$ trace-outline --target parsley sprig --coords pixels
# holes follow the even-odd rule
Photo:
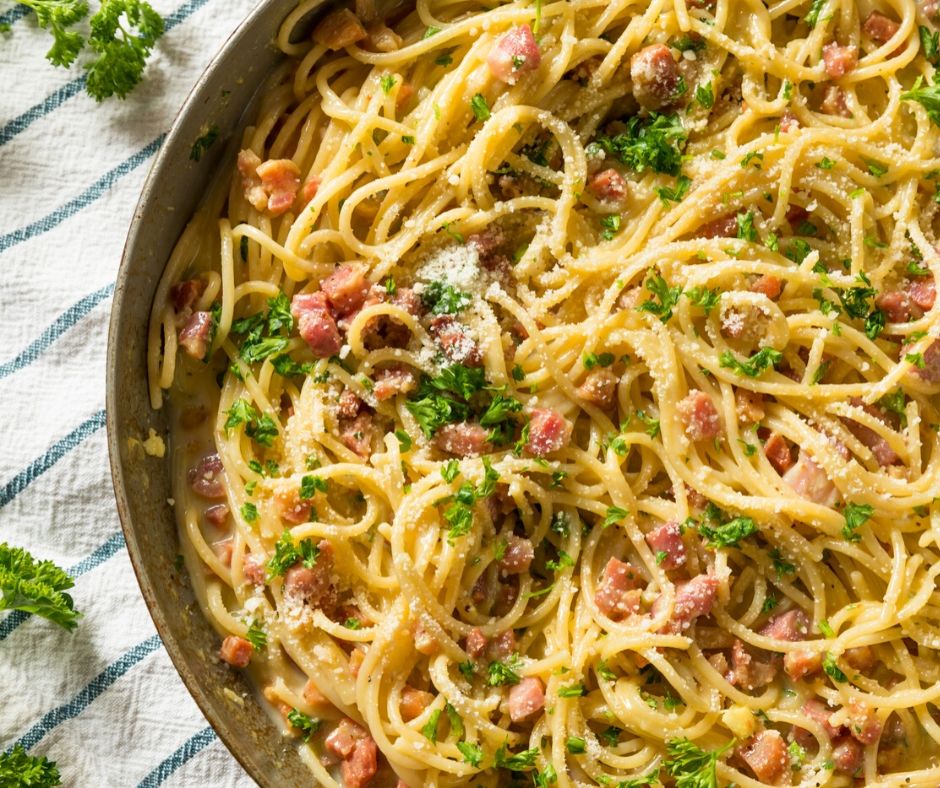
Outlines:
[[[299,561],[303,561],[303,566],[309,569],[315,565],[320,552],[318,547],[309,539],[302,540],[299,544],[295,544],[290,531],[285,529],[275,546],[275,553],[267,563],[268,575],[269,579],[285,574],[288,569]]]
[[[0,786],[27,786],[31,788],[50,788],[61,784],[61,777],[56,764],[45,757],[29,756],[21,744],[17,744],[8,752],[0,752]]]
[[[700,748],[687,738],[668,739],[666,745],[668,757],[664,763],[667,773],[674,778],[676,788],[718,788],[716,767],[719,757],[732,746],[733,741],[718,750],[711,751]]]
[[[642,172],[648,169],[674,176],[680,175],[682,151],[687,140],[687,134],[678,115],[666,115],[653,112],[647,117],[634,116],[627,121],[625,131],[613,136],[598,135],[588,147],[595,146],[637,172]]]
[[[69,630],[74,629],[81,614],[75,610],[71,596],[65,592],[74,586],[74,580],[63,570],[50,561],[38,561],[26,550],[3,543],[0,547],[0,610],[16,610],[41,616]]]

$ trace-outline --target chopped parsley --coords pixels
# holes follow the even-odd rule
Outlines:
[[[475,768],[479,768],[482,762],[483,754],[481,747],[477,744],[464,741],[459,741],[456,745],[463,757],[465,762],[468,763]]]
[[[262,445],[270,447],[273,443],[274,438],[278,435],[278,429],[273,419],[266,415],[261,415],[252,403],[242,398],[235,401],[230,409],[224,411],[227,417],[224,427],[226,432],[240,425],[245,424],[245,433]]]
[[[783,354],[779,351],[769,347],[764,347],[742,362],[737,359],[731,351],[724,351],[720,357],[720,367],[731,369],[741,375],[754,378],[760,376],[767,368],[774,367],[783,360]]]
[[[856,531],[870,519],[874,513],[873,506],[866,504],[862,504],[848,503],[843,511],[843,515],[845,523],[842,529],[842,535],[844,539],[850,542],[856,542],[860,541],[860,536]]]
[[[717,289],[712,290],[704,287],[696,286],[685,291],[684,294],[693,304],[702,308],[707,316],[714,307],[716,307],[720,298],[720,291]]]
[[[380,78],[380,85],[384,94],[388,95],[391,91],[396,83],[396,77],[387,73]]]
[[[569,736],[566,740],[566,747],[569,753],[574,754],[582,754],[586,752],[586,742],[584,738],[575,736]]]
[[[659,317],[662,323],[666,323],[673,316],[673,309],[677,304],[682,294],[681,286],[670,287],[663,277],[657,272],[651,272],[644,285],[653,297],[639,306],[638,310],[649,312]]]
[[[267,644],[267,634],[255,620],[248,629],[246,634],[246,638],[251,644],[255,651],[263,650]]]
[[[940,32],[931,32],[931,28],[921,25],[918,29],[919,36],[924,56],[927,60],[935,65],[940,57]]]
[[[268,579],[284,575],[288,569],[300,560],[306,568],[311,568],[315,565],[320,549],[310,540],[306,539],[295,545],[290,531],[285,529],[275,546],[275,553],[267,563]]]
[[[602,527],[606,528],[623,520],[629,515],[629,511],[616,506],[607,507],[605,519],[603,520]]]
[[[241,508],[241,514],[245,521],[249,523],[253,523],[257,521],[258,517],[258,511],[256,505],[250,502],[245,502]]]
[[[676,788],[718,788],[716,769],[718,758],[733,745],[731,741],[721,749],[712,751],[702,749],[686,738],[667,739],[666,746],[668,756],[663,765],[669,775],[675,779]]]
[[[676,178],[676,183],[674,187],[659,187],[655,189],[657,193],[664,205],[668,206],[670,202],[680,202],[687,194],[691,185],[691,178],[681,174]]]
[[[603,240],[612,240],[620,230],[621,226],[621,216],[616,214],[603,216],[598,221],[603,229],[602,236]]]
[[[758,531],[757,525],[751,517],[737,517],[713,528],[703,522],[698,528],[699,532],[708,539],[706,547],[713,549],[732,547],[737,547],[740,540],[752,535]]]
[[[55,762],[51,761],[47,758],[28,755],[26,751],[21,744],[16,744],[8,752],[0,752],[0,785],[12,788],[50,788],[61,785],[61,777]]]
[[[495,660],[490,662],[487,669],[488,676],[487,681],[490,686],[516,685],[522,680],[517,671],[521,668],[522,664],[517,654],[513,654],[504,661]]]
[[[0,610],[16,610],[29,614],[39,615],[69,630],[75,629],[80,613],[75,609],[72,597],[66,592],[74,586],[73,578],[49,560],[38,561],[26,550],[1,543],[0,548]]]
[[[919,102],[925,110],[929,119],[936,125],[940,126],[940,84],[935,81],[933,85],[926,84],[919,75],[911,90],[902,94],[900,99]]]
[[[328,482],[321,477],[317,476],[306,475],[302,477],[300,487],[300,498],[306,500],[314,497],[317,491],[326,493],[328,489]]]
[[[613,364],[615,357],[612,353],[606,352],[599,354],[589,353],[583,357],[583,365],[585,369],[590,370],[596,367],[607,367]]]
[[[753,243],[758,242],[758,236],[754,224],[754,215],[751,210],[746,212],[741,212],[736,215],[737,229],[737,238]]]
[[[534,767],[535,761],[539,754],[539,748],[532,748],[516,753],[509,753],[508,748],[508,743],[504,743],[494,754],[494,766],[497,768],[503,768],[515,771],[528,771]]]
[[[251,364],[283,351],[289,341],[289,336],[294,326],[294,319],[290,310],[290,302],[282,291],[267,301],[268,310],[264,313],[258,313],[234,322],[232,326],[232,333],[243,337],[239,353],[241,359],[246,363]]]
[[[459,475],[460,471],[459,462],[455,459],[450,459],[441,466],[440,472],[443,479],[448,482],[452,482]]]
[[[194,161],[199,162],[203,156],[219,136],[220,130],[214,123],[209,125],[207,129],[193,144],[190,151],[190,159]],[[247,240],[244,236],[242,240]]]
[[[819,20],[821,14],[826,5],[827,0],[811,0],[810,8],[805,18],[807,25],[811,28],[815,27]]]
[[[847,676],[839,667],[834,656],[829,652],[825,652],[822,662],[823,670],[833,681],[843,683],[848,681]]]
[[[310,737],[318,731],[321,725],[320,719],[313,718],[295,708],[287,714],[288,722],[296,729],[301,731],[304,742],[308,741]]]
[[[470,305],[472,299],[470,295],[455,288],[451,285],[442,281],[435,281],[428,284],[421,293],[421,297],[424,304],[434,315],[455,314]]]
[[[477,93],[470,99],[470,105],[474,115],[478,121],[486,121],[490,116],[490,109],[485,97],[481,93]]]
[[[711,81],[706,83],[700,84],[696,87],[695,98],[699,105],[706,109],[711,109],[714,104],[714,93]]]
[[[642,172],[648,169],[674,176],[680,175],[682,151],[687,140],[687,134],[678,115],[667,115],[651,112],[647,117],[633,116],[626,122],[627,130],[612,137],[600,135],[587,147],[596,146],[637,172]]]
[[[442,709],[435,709],[430,715],[428,721],[421,729],[421,733],[429,740],[433,742],[437,740],[438,724],[442,713]]]
[[[558,691],[558,696],[567,698],[570,697],[580,697],[586,694],[586,689],[582,682],[576,684],[560,687]]]

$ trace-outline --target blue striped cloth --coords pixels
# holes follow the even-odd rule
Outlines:
[[[60,564],[76,578],[75,600],[84,617],[73,634],[44,620],[14,612],[0,615],[0,750],[18,744],[56,761],[66,786],[254,786],[215,735],[178,678],[145,609],[124,546],[111,493],[104,428],[105,343],[111,298],[125,236],[145,175],[181,103],[210,58],[252,6],[250,0],[152,0],[165,19],[167,31],[147,69],[144,83],[124,102],[112,100],[98,106],[84,91],[83,68],[55,69],[43,60],[52,40],[23,5],[0,4],[0,25],[11,27],[0,47],[0,158],[5,176],[0,195],[0,410],[3,440],[0,455],[0,539]]]

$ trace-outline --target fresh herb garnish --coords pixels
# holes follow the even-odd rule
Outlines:
[[[0,549],[0,610],[17,610],[46,618],[68,630],[73,630],[77,625],[77,620],[81,615],[74,607],[73,599],[66,591],[74,586],[74,581],[66,572],[48,560],[38,561],[26,550],[1,543]]]

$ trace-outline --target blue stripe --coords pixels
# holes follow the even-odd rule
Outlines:
[[[76,303],[63,313],[51,324],[29,345],[14,358],[0,365],[0,379],[5,377],[32,363],[64,333],[90,312],[94,307],[113,293],[115,283],[112,283],[86,296]]]
[[[23,5],[17,5],[8,11],[0,15],[0,26],[6,26],[11,25],[24,17],[29,13],[30,9]]]
[[[74,697],[66,703],[48,712],[15,743],[22,745],[26,750],[36,745],[40,740],[61,723],[76,717],[106,690],[131,669],[161,646],[160,638],[156,634],[131,649],[114,662],[109,665]]]
[[[4,507],[37,478],[48,470],[70,451],[96,432],[105,425],[105,410],[100,410],[63,438],[54,444],[45,452],[31,463],[0,489],[0,508]]]
[[[0,146],[4,145],[27,128],[34,122],[49,114],[81,91],[85,84],[87,77],[83,75],[70,81],[55,91],[38,104],[33,106],[0,128]],[[168,32],[184,21],[196,11],[206,4],[207,0],[190,0],[165,19],[165,31]]]
[[[82,193],[46,216],[24,227],[7,234],[0,236],[0,252],[42,233],[49,231],[82,209],[94,202],[105,194],[120,178],[134,170],[148,159],[158,150],[166,135],[161,134],[144,148],[116,166]]]
[[[116,532],[104,543],[77,564],[67,570],[70,575],[76,578],[95,568],[109,559],[125,545],[122,532]],[[23,623],[33,616],[20,610],[15,610],[0,622],[0,643],[4,640]]]
[[[138,784],[137,788],[157,788],[171,775],[206,747],[218,738],[211,727],[206,727],[187,740],[182,746],[169,756],[151,772]]]

